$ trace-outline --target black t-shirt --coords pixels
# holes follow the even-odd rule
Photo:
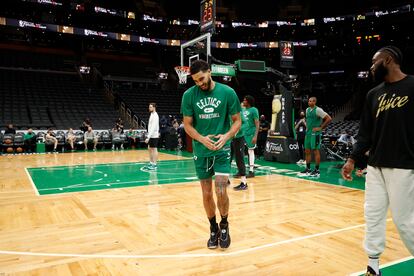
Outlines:
[[[16,134],[16,130],[13,128],[7,128],[4,133],[5,134]]]
[[[408,169],[414,169],[414,76],[408,76],[399,81],[391,83],[383,83],[372,89],[367,95],[360,123],[360,128],[351,158],[358,161],[366,151],[369,150],[369,156],[368,165],[376,167],[382,167]]]
[[[258,138],[265,139],[267,138],[268,131],[270,127],[270,123],[266,120],[260,120],[259,123],[260,128],[259,129]],[[261,129],[268,129],[266,130],[259,130]]]
[[[297,131],[297,135],[298,139],[304,139],[306,134],[306,121],[301,119],[298,119],[296,122],[297,125],[299,123],[298,127],[296,131]]]

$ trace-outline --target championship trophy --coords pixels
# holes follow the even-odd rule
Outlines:
[[[278,114],[281,110],[281,95],[274,95],[274,97],[272,103],[272,113],[271,126],[270,133],[271,135],[276,134],[279,132],[280,132],[280,128],[276,129],[277,124],[277,120]]]

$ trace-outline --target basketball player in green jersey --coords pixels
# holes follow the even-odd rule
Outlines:
[[[210,237],[207,243],[208,248],[213,249],[219,247],[224,249],[229,247],[231,241],[229,233],[229,225],[227,220],[229,211],[229,200],[227,192],[227,185],[231,167],[230,158],[230,141],[235,135],[241,127],[240,106],[238,98],[234,90],[226,85],[213,81],[211,77],[211,72],[208,63],[201,60],[197,60],[191,64],[190,71],[190,75],[196,84],[185,92],[182,99],[181,112],[183,114],[184,128],[188,135],[193,138],[194,161],[197,176],[200,180],[202,191],[204,208],[210,223]],[[221,216],[221,221],[219,226],[216,221],[216,205],[213,197],[212,184],[212,176],[215,175],[215,191],[217,199],[217,206]]]
[[[249,163],[249,172],[247,177],[254,177],[254,169],[255,155],[254,151],[256,147],[257,139],[257,134],[258,136],[260,122],[259,121],[259,115],[258,108],[254,107],[255,103],[255,99],[250,95],[246,95],[243,100],[243,104],[245,108],[242,111],[242,116],[244,117],[245,123],[241,124],[244,132],[246,144],[248,149]]]
[[[321,108],[316,106],[317,101],[316,97],[311,97],[308,101],[309,106],[306,110],[306,122],[307,128],[305,137],[305,141],[304,145],[306,158],[306,169],[300,173],[300,176],[304,176],[319,177],[320,175],[319,167],[320,163],[320,156],[321,134],[322,130],[331,122],[332,118]],[[312,172],[310,168],[311,158],[311,150],[315,151],[314,152],[315,164],[315,168]]]

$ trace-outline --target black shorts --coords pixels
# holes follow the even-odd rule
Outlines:
[[[157,148],[158,146],[158,144],[159,138],[150,138],[148,144],[149,147],[152,148]]]

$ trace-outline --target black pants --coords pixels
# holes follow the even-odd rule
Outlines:
[[[231,161],[233,158],[233,154],[234,154],[238,170],[238,174],[242,175],[240,176],[245,176],[246,174],[246,168],[244,160],[245,141],[244,137],[241,137],[237,138],[233,138],[232,142],[231,143]]]
[[[304,150],[304,145],[305,137],[299,137],[298,135],[297,140],[299,148],[299,151],[300,159],[303,160],[305,159]]]
[[[267,132],[263,134],[261,133],[258,134],[257,143],[256,152],[258,156],[263,156],[265,148],[265,146],[267,138]]]
[[[25,151],[26,150],[28,152],[35,152],[36,146],[36,137],[32,137],[34,138],[24,140]]]
[[[137,147],[137,141],[138,139],[136,138],[128,137],[128,144],[129,148],[136,147]]]

